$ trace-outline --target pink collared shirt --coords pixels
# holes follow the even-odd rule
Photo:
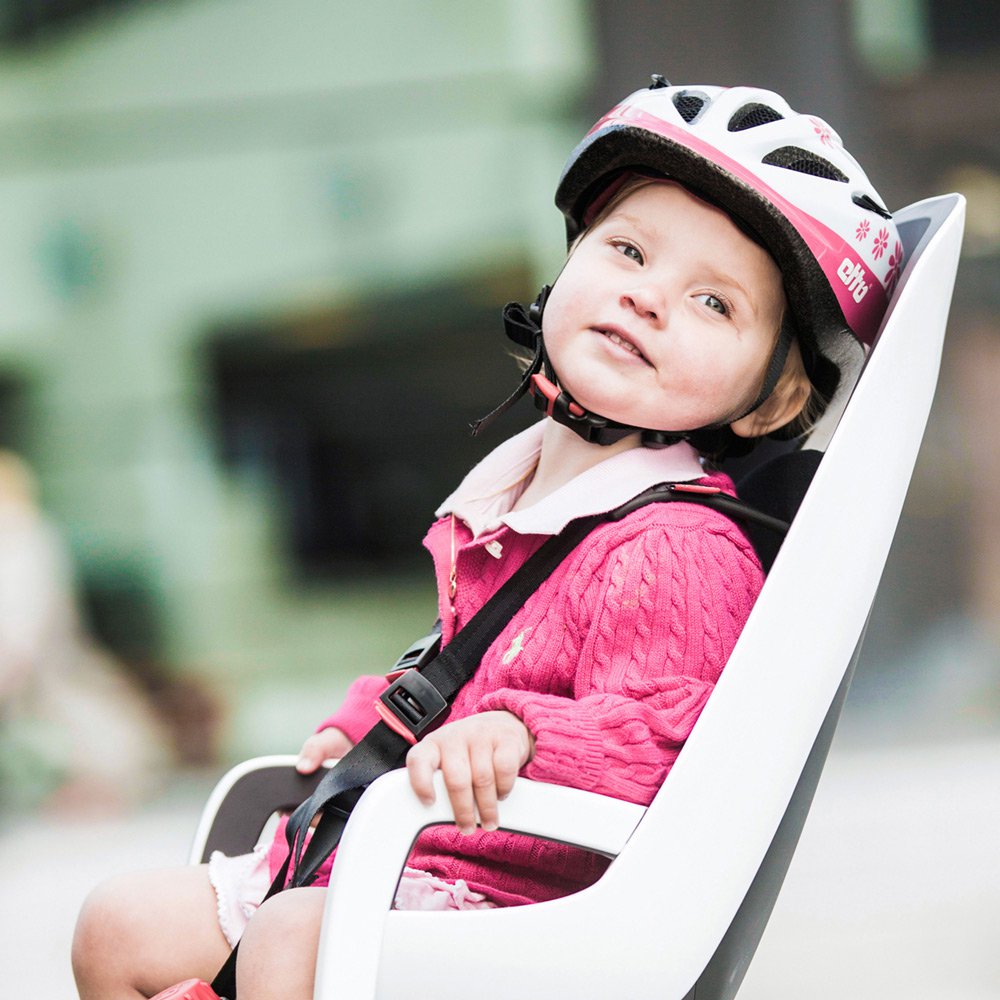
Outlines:
[[[507,710],[520,717],[535,738],[535,754],[521,773],[533,779],[574,786],[646,805],[664,780],[714,686],[763,583],[763,573],[748,540],[731,520],[710,509],[680,502],[647,505],[619,521],[600,524],[531,596],[498,637],[451,707],[452,721],[482,711]],[[504,443],[475,468],[443,505],[425,540],[434,562],[445,644],[546,538],[575,516],[610,510],[658,482],[695,479],[731,491],[732,483],[725,476],[704,477],[698,458],[686,444],[656,451],[638,448],[609,457],[539,503],[522,511],[510,512],[537,457],[541,431],[538,424]],[[448,880],[463,879],[471,889],[504,906],[555,898],[596,881],[607,862],[584,851],[500,831],[461,837],[453,827],[433,827],[420,836],[408,864]],[[319,727],[337,726],[356,742],[377,719],[371,703],[385,687],[384,677],[359,677],[339,710]],[[284,854],[280,844],[271,851],[274,871]],[[453,596],[448,589],[453,568],[458,585]]]
[[[614,455],[594,466],[529,508],[519,511],[510,511],[528,483],[539,458],[545,424],[542,420],[504,442],[479,463],[434,513],[439,518],[453,514],[465,522],[474,535],[506,525],[519,534],[557,535],[572,519],[613,510],[655,484],[666,482],[682,482],[700,479],[704,474],[697,452],[685,442],[663,449],[634,448]]]

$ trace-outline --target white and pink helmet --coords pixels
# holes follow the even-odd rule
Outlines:
[[[569,157],[558,186],[555,202],[566,217],[570,240],[583,228],[618,178],[634,172],[652,171],[674,179],[728,212],[767,248],[781,269],[794,324],[814,385],[828,397],[836,387],[846,332],[865,346],[873,342],[902,268],[902,244],[890,215],[857,161],[845,150],[837,133],[820,118],[795,112],[779,94],[750,87],[672,86],[656,75],[650,87],[631,94],[598,121]]]

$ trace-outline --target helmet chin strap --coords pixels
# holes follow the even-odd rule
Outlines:
[[[536,407],[557,422],[568,427],[589,443],[607,446],[638,432],[645,447],[663,448],[687,439],[699,450],[709,453],[728,450],[730,454],[749,450],[753,443],[734,434],[729,425],[754,411],[771,395],[783,370],[795,332],[786,316],[770,359],[761,389],[756,398],[742,413],[723,422],[691,430],[669,431],[644,428],[617,422],[585,409],[558,385],[558,379],[545,350],[542,332],[542,317],[551,286],[545,285],[531,306],[526,308],[518,302],[507,303],[502,312],[506,334],[513,342],[532,351],[533,356],[516,389],[492,411],[470,425],[474,436],[483,431],[527,393],[531,393]]]

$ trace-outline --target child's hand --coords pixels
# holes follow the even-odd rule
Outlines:
[[[406,762],[412,787],[420,800],[426,804],[434,802],[433,772],[440,769],[443,773],[457,826],[464,835],[475,831],[477,811],[483,830],[498,829],[498,801],[509,794],[519,770],[532,758],[535,742],[525,724],[516,716],[506,711],[489,711],[446,724],[426,736],[408,752]]]
[[[354,745],[340,729],[333,727],[328,727],[309,737],[302,746],[295,770],[303,774],[309,774],[315,772],[326,759],[343,757]]]

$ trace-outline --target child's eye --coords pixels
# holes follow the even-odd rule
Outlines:
[[[616,242],[614,245],[618,252],[639,264],[644,263],[644,259],[640,250],[632,244],[623,242]]]
[[[709,308],[717,312],[721,315],[729,315],[729,309],[726,303],[717,296],[710,293],[703,293],[697,297]]]

